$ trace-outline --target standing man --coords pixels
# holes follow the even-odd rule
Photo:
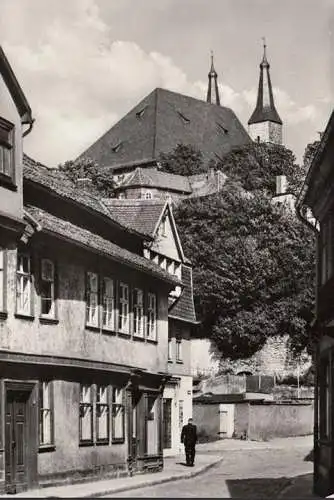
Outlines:
[[[197,440],[197,427],[193,423],[192,417],[188,419],[188,424],[183,426],[181,434],[181,442],[184,444],[186,457],[186,464],[189,466],[194,466],[195,451],[195,447]]]

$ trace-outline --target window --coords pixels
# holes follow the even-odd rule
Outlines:
[[[99,443],[109,444],[109,414],[108,391],[108,386],[97,386],[96,393],[96,442]]]
[[[122,192],[118,194],[118,199],[125,199],[125,193]]]
[[[156,340],[157,334],[157,311],[156,313],[157,305],[156,294],[152,293],[148,293],[148,297],[147,318],[147,338],[151,339],[152,340]]]
[[[123,442],[125,438],[124,432],[125,428],[124,408],[123,399],[123,390],[115,387],[113,387],[112,392],[112,442]]]
[[[98,276],[96,273],[88,272],[86,282],[86,323],[91,326],[98,326],[99,323],[98,318]]]
[[[5,279],[6,279],[5,272],[5,252],[4,250],[0,248],[0,312],[4,312],[6,308],[5,297],[6,292]]]
[[[19,252],[17,258],[17,265],[16,288],[17,299],[16,302],[16,309],[18,314],[31,315],[31,305],[32,307],[31,298],[31,267],[30,256],[26,254]]]
[[[120,283],[119,290],[120,288],[119,299],[119,331],[123,333],[129,333],[129,289],[128,284]]]
[[[88,385],[80,385],[80,393],[79,416],[79,440],[80,444],[93,444],[93,397],[92,386]]]
[[[13,145],[14,129],[14,125],[0,117],[0,173],[11,178],[13,174]]]
[[[146,191],[144,195],[144,199],[152,199],[152,192],[150,191]]]
[[[176,339],[176,359],[178,362],[182,362],[183,358],[182,349],[182,339],[178,338],[180,339]]]
[[[52,382],[40,382],[39,387],[39,446],[50,446],[54,445],[54,439],[53,424],[54,420],[53,415],[53,389]]]
[[[172,340],[170,337],[168,340],[168,360],[171,361],[172,359],[172,354],[173,356],[172,349]]]
[[[103,308],[103,327],[111,330],[115,328],[115,309],[114,286],[114,281],[110,278],[104,277],[103,280],[102,300]]]
[[[137,288],[133,289],[133,331],[134,335],[142,337],[144,336],[143,319],[144,319],[143,312],[143,291]]]
[[[42,259],[41,262],[41,316],[55,318],[55,271],[54,264],[51,260],[47,259]]]

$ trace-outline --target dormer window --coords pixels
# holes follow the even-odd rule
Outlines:
[[[119,142],[115,145],[111,147],[111,150],[115,153],[117,153],[120,149],[122,145],[122,141]]]
[[[14,125],[6,120],[0,117],[0,173],[1,177],[9,178],[12,180],[14,170],[13,167],[13,157],[14,135]]]

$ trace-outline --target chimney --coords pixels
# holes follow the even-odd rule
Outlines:
[[[86,177],[81,177],[83,178],[78,178],[76,182],[76,186],[81,189],[89,189],[92,185],[92,181],[91,179]]]
[[[281,195],[286,193],[287,184],[287,180],[285,175],[278,175],[280,176],[276,176],[276,195]]]

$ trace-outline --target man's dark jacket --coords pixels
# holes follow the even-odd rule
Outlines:
[[[195,445],[197,441],[197,426],[189,423],[188,424],[183,426],[181,434],[181,442],[186,446],[195,446]]]

